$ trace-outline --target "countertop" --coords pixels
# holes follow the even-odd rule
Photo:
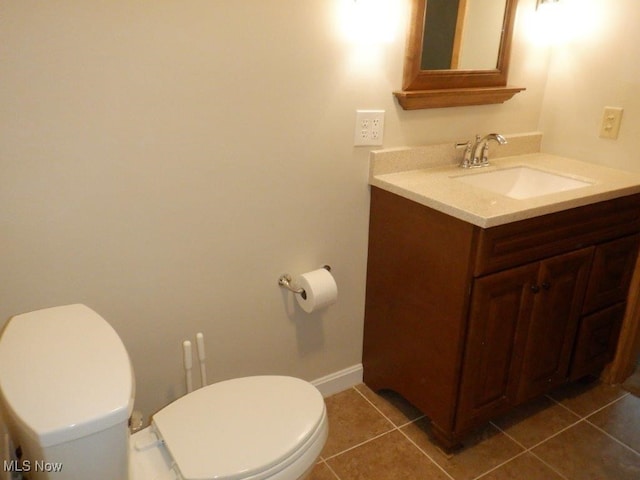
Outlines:
[[[378,173],[372,168],[369,180],[370,184],[481,227],[487,228],[633,194],[640,193],[640,174],[610,168],[590,163],[543,153],[531,153],[491,159],[491,166],[471,169],[464,169],[451,164],[386,173]],[[554,193],[526,199],[515,199],[457,181],[453,176],[481,173],[516,166],[527,166],[594,183],[587,186],[568,191]]]

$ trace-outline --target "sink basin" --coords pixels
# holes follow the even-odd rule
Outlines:
[[[527,199],[544,195],[576,189],[592,185],[593,182],[585,181],[558,174],[523,166],[518,166],[485,172],[460,175],[450,177],[458,181],[478,187],[515,199]]]

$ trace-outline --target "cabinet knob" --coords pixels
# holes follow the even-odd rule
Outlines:
[[[530,289],[534,294],[539,292],[540,291],[540,287],[536,284],[532,284],[530,287]]]
[[[546,290],[548,290],[552,287],[551,286],[550,282],[546,281],[545,280],[542,284],[542,288]]]

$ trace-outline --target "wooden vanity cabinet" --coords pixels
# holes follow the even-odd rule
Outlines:
[[[435,437],[447,448],[456,447],[467,432],[492,418],[567,381],[598,372],[612,357],[619,333],[628,288],[640,241],[640,195],[630,196],[486,229],[484,229],[372,186],[363,361],[365,383],[375,390],[390,389],[399,393],[430,417]]]

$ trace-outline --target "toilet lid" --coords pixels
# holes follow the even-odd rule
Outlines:
[[[300,379],[281,376],[255,376],[224,381],[197,390],[177,400],[154,415],[153,422],[156,431],[175,462],[183,478],[187,480],[238,479],[264,471],[284,461],[299,449],[304,442],[312,436],[323,418],[325,407],[322,396],[314,386]]]

